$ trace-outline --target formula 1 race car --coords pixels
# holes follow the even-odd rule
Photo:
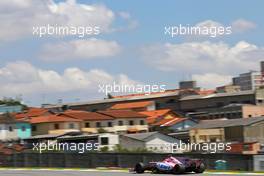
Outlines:
[[[174,157],[170,156],[159,162],[150,162],[147,164],[146,165],[142,163],[137,163],[134,168],[134,172],[139,173],[137,174],[143,173],[146,171],[152,171],[152,173],[161,173],[176,174],[180,174],[188,172],[203,173],[205,170],[205,166],[201,159],[193,159],[182,157]]]

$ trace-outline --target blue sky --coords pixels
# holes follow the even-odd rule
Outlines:
[[[134,84],[138,82],[148,84],[166,84],[168,88],[176,88],[179,80],[195,79],[202,88],[211,88],[229,83],[232,76],[253,69],[258,69],[260,60],[263,59],[264,47],[263,33],[264,29],[263,11],[264,1],[226,1],[216,2],[208,1],[164,1],[160,0],[154,1],[135,1],[131,0],[121,1],[114,0],[98,1],[55,1],[49,0],[45,3],[40,1],[22,0],[19,5],[14,1],[3,0],[0,4],[0,14],[2,25],[0,32],[0,85],[1,97],[12,97],[21,96],[28,105],[39,105],[43,103],[55,103],[59,98],[66,102],[79,100],[83,101],[105,97],[97,92],[97,88],[99,83],[106,84],[115,81],[122,83],[124,82]],[[52,23],[54,19],[64,25],[68,24],[70,18],[74,18],[77,13],[78,24],[89,25],[92,18],[97,20],[92,24],[101,25],[108,24],[105,28],[106,32],[96,36],[81,38],[75,37],[45,37],[41,38],[32,35],[32,26],[41,24]],[[216,38],[206,37],[199,38],[182,36],[172,38],[164,34],[164,26],[188,25],[193,26],[203,22],[214,24],[219,24],[223,26],[232,26],[232,34]],[[62,46],[69,47],[81,44],[80,40],[87,41],[84,46],[91,45],[90,37],[100,41],[97,47],[104,47],[101,52],[95,49],[86,53],[71,54],[75,51],[71,48],[61,50],[69,59],[62,58],[60,51],[57,47]],[[95,8],[94,12],[86,12],[80,5]],[[78,76],[84,79],[83,83],[74,82]],[[47,8],[53,6],[60,10],[52,12]],[[107,16],[102,18],[105,12],[111,12],[114,16]],[[96,57],[90,57],[89,52],[95,53]],[[104,55],[105,47],[110,50]],[[68,74],[64,74],[66,69],[70,70]],[[88,20],[85,15],[89,15]]]

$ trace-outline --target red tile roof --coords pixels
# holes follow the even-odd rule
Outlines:
[[[41,116],[30,119],[30,123],[34,124],[41,123],[46,123],[61,122],[80,122],[81,120],[79,119],[71,118],[67,116],[61,114],[59,115],[55,115]]]
[[[110,116],[114,118],[146,118],[147,116],[143,114],[130,110],[108,110],[104,111],[100,111],[96,112],[98,113]]]
[[[25,112],[21,113],[19,113],[15,114],[15,118],[17,119],[28,118],[40,116],[42,116],[46,114],[51,115],[49,114],[53,114],[48,110],[43,108],[35,108],[31,107],[33,108],[28,108],[30,109]]]
[[[70,117],[82,120],[96,121],[101,120],[113,120],[114,118],[107,115],[102,114],[94,112],[81,111],[73,110],[68,110],[62,113],[63,114]]]
[[[200,90],[196,92],[200,95],[208,95],[216,93],[216,91],[214,90]]]
[[[137,102],[125,103],[121,103],[113,105],[110,109],[117,109],[115,110],[120,109],[126,109],[139,108],[143,108],[147,107],[155,102],[149,101],[140,101],[142,102]]]
[[[160,110],[146,111],[140,112],[140,113],[148,116],[147,121],[148,124],[151,124],[161,120],[169,113],[173,113],[175,117],[179,117],[179,118],[181,117],[171,111],[170,109],[162,109]]]
[[[160,126],[164,127],[167,126],[171,126],[181,122],[187,120],[187,118],[176,118],[172,119],[168,120],[170,121],[165,121],[160,123]]]

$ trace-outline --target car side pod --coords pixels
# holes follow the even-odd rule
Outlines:
[[[145,169],[144,168],[144,164],[140,162],[141,163],[137,163],[134,168],[134,170],[137,174],[141,174],[144,173]]]

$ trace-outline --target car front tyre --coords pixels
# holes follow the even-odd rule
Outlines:
[[[141,163],[138,163],[136,164],[134,169],[136,173],[140,174],[143,173],[144,173],[144,164],[140,162]]]
[[[202,163],[193,171],[196,173],[203,173],[205,171],[205,167],[204,163]]]

